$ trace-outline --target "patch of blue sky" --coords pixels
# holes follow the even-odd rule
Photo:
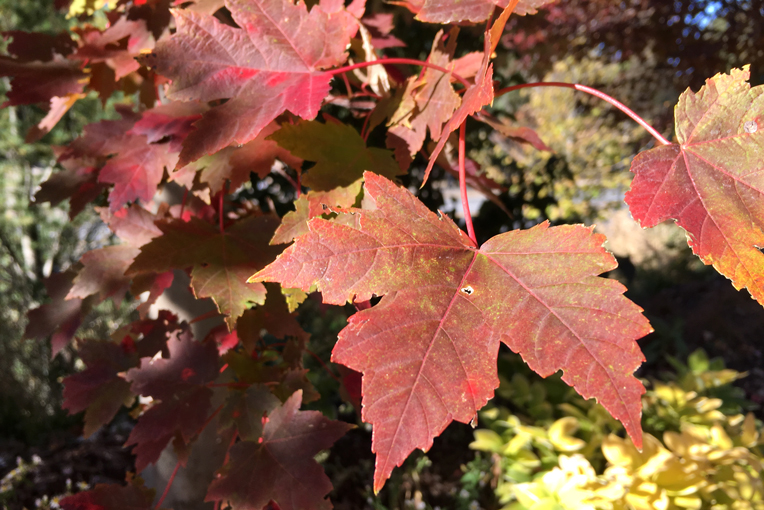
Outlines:
[[[709,2],[704,10],[694,16],[687,14],[684,19],[685,23],[695,25],[702,30],[704,29],[717,17],[722,6],[723,3],[716,1]]]

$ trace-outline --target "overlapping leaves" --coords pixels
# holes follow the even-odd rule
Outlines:
[[[492,56],[510,13],[529,14],[548,0],[411,0],[404,3],[422,20],[433,22],[484,21],[497,7],[506,8],[487,35],[484,50],[455,60],[455,34],[436,36],[428,61],[453,73],[428,68],[408,78],[376,65],[373,70],[397,78],[397,94],[376,86],[368,73],[361,101],[348,89],[349,112],[361,118],[376,100],[377,108],[360,132],[327,116],[324,124],[314,121],[330,90],[331,68],[342,65],[359,23],[366,27],[353,44],[367,62],[381,56],[374,52],[403,44],[391,35],[393,15],[364,14],[364,1],[321,0],[310,7],[290,0],[210,0],[174,11],[176,31],[168,35],[169,1],[111,5],[108,28],[80,27],[75,38],[10,32],[9,56],[0,57],[0,74],[12,78],[7,104],[45,103],[50,111],[28,136],[42,137],[88,89],[97,92],[104,104],[116,90],[137,95],[143,107],[118,109],[124,118],[93,125],[59,155],[63,169],[42,186],[38,200],[70,200],[72,216],[110,192],[102,218],[125,244],[89,251],[75,269],[48,280],[53,301],[32,312],[27,337],[53,336],[55,354],[69,341],[93,302],[148,291],[150,297],[137,308],[144,318],[106,340],[77,341],[86,369],[65,380],[65,408],[85,412],[85,434],[92,434],[138,393],[152,401],[130,436],[141,469],[155,460],[170,441],[183,450],[212,417],[210,386],[224,364],[232,383],[220,408],[219,434],[237,434],[241,441],[231,449],[231,461],[210,488],[208,499],[229,501],[242,508],[260,508],[273,498],[282,508],[327,508],[329,484],[311,457],[348,429],[313,412],[298,412],[299,403],[317,398],[301,360],[308,339],[276,290],[266,294],[264,285],[245,281],[282,251],[268,243],[297,242],[257,278],[283,282],[291,308],[315,285],[328,303],[363,302],[380,295],[381,302],[352,316],[334,350],[333,359],[363,373],[363,418],[373,424],[377,458],[376,491],[414,448],[426,448],[451,420],[469,422],[496,387],[495,358],[500,341],[519,353],[542,376],[558,370],[582,395],[597,397],[640,443],[640,384],[631,374],[643,358],[634,340],[650,330],[639,309],[623,297],[621,285],[595,276],[614,267],[614,259],[601,248],[603,238],[580,226],[552,227],[545,224],[496,236],[478,249],[448,218],[436,216],[405,191],[378,175],[367,174],[363,209],[355,209],[360,191],[356,180],[365,169],[392,179],[407,167],[429,133],[436,145],[425,179],[435,162],[455,168],[441,152],[450,134],[493,99]],[[677,109],[678,143],[643,153],[634,161],[635,183],[627,198],[635,217],[648,227],[672,217],[688,231],[693,250],[764,304],[762,88],[748,88],[746,70],[712,78],[698,94],[685,93]],[[212,297],[227,321],[200,343],[164,311],[155,321],[144,319],[150,305],[172,283],[174,270],[189,270],[196,297]],[[265,179],[277,158],[296,171],[295,187],[302,195],[281,222],[241,202],[227,211],[222,201],[210,207],[210,194],[222,197],[248,181],[252,172]],[[133,482],[125,488],[101,486],[63,502],[64,507],[149,507],[153,495]],[[166,176],[190,190],[182,205],[148,210]],[[481,119],[505,134],[547,149],[533,132],[496,123],[484,114]],[[372,146],[368,134],[388,118],[387,146],[396,150],[397,166],[387,151]],[[452,84],[455,73],[474,80],[459,97]],[[285,339],[282,353],[264,344],[272,336]],[[480,183],[474,164],[467,182]],[[133,57],[154,47],[156,51],[137,60]],[[316,164],[301,173],[303,159]]]
[[[174,220],[158,222],[157,225],[163,234],[142,248],[140,253],[128,270],[129,276],[147,272],[159,273],[173,269],[193,268],[191,272],[191,284],[198,298],[212,297],[221,312],[226,315],[230,330],[234,328],[237,319],[247,308],[257,303],[262,304],[265,299],[265,288],[260,284],[247,284],[246,278],[272,260],[281,250],[268,244],[277,226],[277,220],[269,216],[252,216],[241,219],[222,232],[217,226],[194,217],[190,221]]]
[[[226,103],[211,110],[195,125],[196,129],[185,142],[180,158],[180,167],[234,143],[243,144],[255,138],[259,132],[279,115],[287,110],[305,119],[315,118],[324,98],[328,94],[331,75],[320,70],[342,63],[346,58],[345,49],[357,28],[356,19],[335,2],[324,0],[308,12],[304,3],[293,4],[285,0],[227,0],[226,5],[240,29],[224,25],[213,17],[186,10],[174,11],[177,31],[173,37],[157,46],[156,51],[145,57],[145,63],[173,81],[167,95],[173,99],[210,101],[220,99],[230,99]]]

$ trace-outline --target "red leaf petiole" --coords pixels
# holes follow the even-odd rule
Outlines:
[[[627,115],[645,129],[662,145],[671,145],[671,143],[665,138],[653,127],[632,110],[619,101],[600,91],[584,85],[561,82],[535,82],[533,83],[519,84],[501,89],[494,94],[494,97],[498,97],[504,94],[514,91],[526,88],[543,87],[558,87],[569,88],[587,93],[605,101],[614,106]]]
[[[467,194],[466,181],[465,156],[466,121],[460,125],[459,131],[458,154],[459,184],[464,217],[468,234],[472,240],[477,246],[477,241],[471,216]]]

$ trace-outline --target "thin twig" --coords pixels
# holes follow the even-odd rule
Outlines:
[[[364,142],[367,142],[368,137],[369,133],[366,130],[368,126],[371,115],[371,111],[366,117],[363,124],[361,131],[361,137],[363,138]]]
[[[161,508],[161,505],[168,494],[171,487],[173,483],[175,477],[181,465],[180,459],[176,464],[171,476],[168,481],[166,487],[155,508],[158,510]]]
[[[224,194],[225,194],[223,190],[220,191],[219,206],[219,225],[220,233],[223,234],[224,232],[224,218],[223,214]]]
[[[185,187],[185,190],[181,205],[179,216],[182,221],[184,211],[186,204],[189,191],[189,189]]]

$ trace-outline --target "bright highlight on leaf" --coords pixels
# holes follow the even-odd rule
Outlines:
[[[529,230],[514,231],[494,237],[478,249],[448,217],[435,215],[406,190],[381,177],[366,172],[365,197],[366,209],[352,209],[346,213],[355,219],[351,226],[318,218],[309,221],[309,232],[296,240],[277,260],[252,278],[256,281],[277,281],[286,286],[307,290],[315,283],[325,302],[339,305],[383,295],[380,304],[351,316],[336,345],[331,359],[363,373],[363,419],[374,426],[373,449],[377,456],[374,487],[376,491],[415,448],[429,449],[433,439],[454,419],[468,424],[497,388],[496,358],[500,340],[522,355],[531,368],[544,377],[563,369],[563,379],[585,397],[594,397],[622,422],[637,445],[641,445],[641,396],[645,389],[632,374],[644,359],[635,340],[652,331],[640,308],[623,296],[624,287],[616,281],[595,276],[616,266],[614,258],[601,247],[605,238],[582,226],[551,227],[544,223]]]
[[[708,80],[698,93],[687,91],[683,93],[675,109],[678,143],[643,152],[634,159],[631,169],[635,174],[631,189],[626,196],[632,215],[644,227],[652,227],[670,218],[687,231],[689,244],[695,254],[729,278],[737,289],[745,287],[758,302],[764,305],[764,204],[764,130],[757,129],[764,121],[764,86],[750,87],[747,82],[750,73],[746,66],[727,75],[719,74]]]

